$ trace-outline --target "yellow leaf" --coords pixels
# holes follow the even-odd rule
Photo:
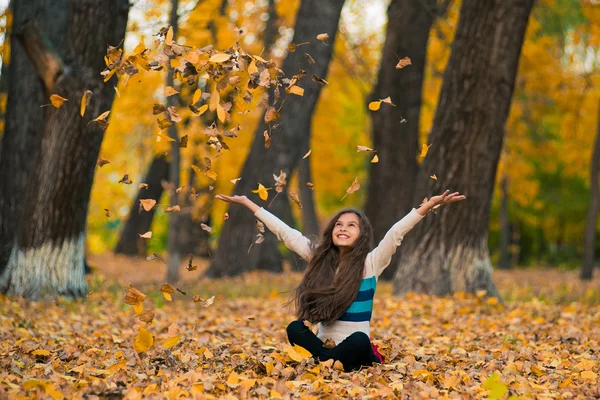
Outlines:
[[[138,290],[132,287],[130,287],[125,295],[125,299],[124,300],[126,304],[130,305],[134,305],[139,304],[143,302],[147,296]]]
[[[204,172],[204,175],[208,177],[213,180],[216,180],[217,178],[217,173],[212,170],[208,170]]]
[[[200,116],[207,111],[209,106],[207,104],[203,104],[198,110],[198,113],[194,115]]]
[[[171,348],[176,345],[179,341],[181,339],[182,335],[178,335],[167,339],[165,341],[163,344],[163,348],[167,349]]]
[[[120,98],[121,96],[120,92],[117,86],[114,86],[114,89],[118,97]]]
[[[139,332],[134,342],[134,348],[138,353],[142,353],[148,351],[152,346],[154,342],[154,338],[152,334],[147,330],[143,327],[141,327]]]
[[[381,105],[381,101],[372,101],[374,102],[370,102],[368,107],[371,111],[375,111],[379,110]]]
[[[110,114],[110,110],[108,111],[106,111],[93,120],[94,121],[98,121],[105,120],[108,116]]]
[[[218,119],[223,123],[225,122],[226,114],[225,110],[223,108],[219,103],[216,107]]]
[[[209,61],[212,62],[220,63],[225,62],[231,59],[232,55],[230,54],[223,53],[219,53],[210,57]]]
[[[143,234],[140,234],[138,235],[142,238],[146,238],[148,239],[152,237],[152,233],[153,232],[149,231]]]
[[[435,175],[431,175],[430,178],[434,180],[437,180],[438,179],[436,175],[434,174]]]
[[[172,26],[170,26],[165,37],[165,44],[166,44],[170,46],[173,44],[174,31]]]
[[[51,354],[50,351],[41,349],[40,349],[33,351],[31,354],[35,356],[48,356]]]
[[[140,202],[145,211],[149,211],[153,208],[156,203],[156,200],[152,199],[140,199]]]
[[[240,178],[242,177],[238,178],[236,178],[229,181],[234,184],[234,185],[243,178]]]
[[[585,371],[580,373],[580,377],[585,380],[595,380],[598,378],[598,374],[592,371]]]
[[[86,108],[89,103],[90,100],[93,93],[93,92],[92,92],[88,90],[84,91],[81,101],[80,111],[80,115],[83,117],[85,113]]]
[[[229,387],[234,388],[238,386],[239,384],[240,379],[238,374],[234,371],[232,371],[229,376],[226,382],[226,383]]]
[[[162,293],[164,297],[167,301],[172,301],[172,298],[170,293],[162,292]]]
[[[51,104],[56,108],[60,108],[64,103],[65,102],[69,100],[56,94],[52,94],[50,97]]]
[[[193,95],[192,104],[192,105],[198,102],[201,96],[201,89],[196,89]]]
[[[371,161],[371,163],[378,163],[379,161],[379,159],[377,155],[374,155],[374,156]]]
[[[303,96],[304,94],[304,89],[296,85],[294,85],[285,90],[287,93],[296,94],[294,95]]]
[[[341,200],[341,201],[349,194],[356,192],[360,187],[357,176],[351,185],[347,190],[346,192],[347,192]]]
[[[157,142],[160,142],[161,139],[163,139],[167,141],[168,142],[175,142],[176,140],[167,135],[164,134],[160,132],[157,132]]]
[[[256,190],[252,190],[252,193],[257,193],[262,200],[266,201],[268,198],[268,190],[272,189],[270,188],[265,188],[263,185],[259,183],[258,185],[258,189]]]
[[[253,74],[258,72],[258,69],[256,65],[256,60],[253,58],[248,68],[248,72],[249,74]]]
[[[209,103],[209,107],[210,111],[214,111],[216,109],[220,102],[220,97],[219,93],[217,89],[217,85],[215,85],[210,98]]]
[[[166,86],[164,89],[164,94],[166,97],[170,97],[171,96],[179,93],[180,92],[170,86]]]
[[[299,362],[300,362],[307,357],[304,357],[295,350],[295,348],[288,345],[284,346],[284,351],[287,356],[294,361]]]
[[[312,355],[309,351],[302,347],[296,344],[294,346],[294,350],[301,356],[306,359],[312,357]]]
[[[432,146],[430,145],[423,144],[422,147],[421,153],[419,157],[423,158],[427,155],[428,151],[428,149]]]
[[[245,379],[240,382],[240,386],[244,388],[244,389],[248,391],[249,390],[255,385],[256,381],[256,379]]]
[[[136,313],[138,315],[142,314],[144,309],[143,307],[143,303],[133,304],[133,309]]]

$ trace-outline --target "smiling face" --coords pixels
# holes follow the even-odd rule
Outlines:
[[[339,248],[352,248],[356,241],[360,235],[360,219],[355,213],[344,213],[339,217],[334,226],[332,237],[333,244]]]

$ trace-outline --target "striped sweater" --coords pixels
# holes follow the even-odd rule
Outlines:
[[[345,313],[335,322],[328,324],[320,324],[317,336],[322,340],[332,339],[337,345],[353,333],[358,331],[363,332],[370,337],[370,322],[373,310],[373,300],[376,289],[377,279],[388,265],[406,233],[412,229],[423,217],[413,208],[409,214],[392,226],[378,245],[366,257],[363,279],[356,297],[354,301]],[[312,256],[312,249],[309,239],[305,237],[298,231],[290,227],[278,218],[261,207],[254,215],[259,219],[277,236],[278,240],[283,241],[286,247],[301,256],[304,260],[309,261]]]

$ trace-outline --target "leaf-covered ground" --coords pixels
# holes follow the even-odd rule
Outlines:
[[[289,273],[277,276],[259,272],[235,279],[209,281],[197,279],[198,271],[188,272],[183,283],[175,288],[170,303],[161,292],[161,264],[102,259],[102,273],[90,278],[91,293],[85,300],[73,302],[29,303],[0,297],[0,398],[315,398],[514,398],[529,399],[572,398],[587,399],[600,396],[600,306],[598,302],[600,279],[588,284],[578,283],[575,273],[536,270],[496,273],[496,281],[507,302],[503,306],[493,299],[459,294],[444,299],[424,296],[391,297],[391,285],[383,283],[378,287],[371,333],[387,363],[348,374],[329,364],[316,364],[300,349],[287,346],[285,327],[292,317],[284,303],[299,274]],[[142,307],[125,304],[130,282],[147,296]]]

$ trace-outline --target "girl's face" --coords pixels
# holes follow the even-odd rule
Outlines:
[[[352,248],[360,235],[359,217],[353,213],[344,213],[339,217],[334,226],[332,237],[333,244],[339,248]]]

